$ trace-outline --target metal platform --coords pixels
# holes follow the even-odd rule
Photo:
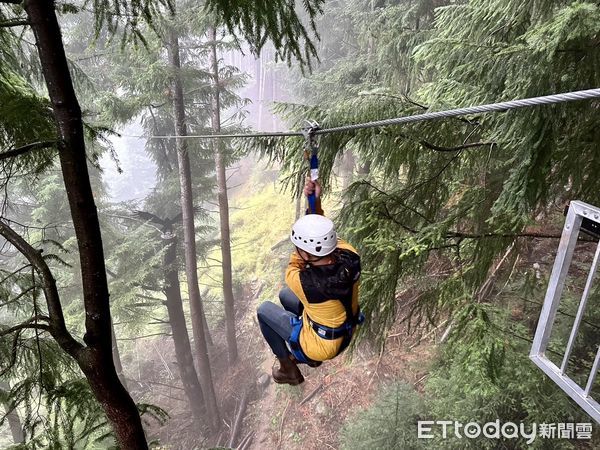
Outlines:
[[[600,243],[598,243],[593,260],[562,362],[560,368],[547,358],[545,354],[555,320],[566,278],[571,262],[580,231],[584,231],[593,236],[600,226],[600,209],[580,201],[573,201],[570,205],[567,214],[559,246],[534,339],[530,355],[531,360],[547,374],[554,382],[586,411],[596,422],[600,423],[600,404],[592,398],[591,393],[600,364],[600,335],[594,362],[585,387],[580,386],[566,374],[568,363],[586,307],[591,288],[598,266],[600,254]]]

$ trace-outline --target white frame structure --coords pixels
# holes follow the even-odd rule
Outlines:
[[[597,270],[600,257],[600,243],[598,243],[589,274],[586,283],[560,368],[552,362],[545,355],[566,279],[583,220],[587,219],[600,225],[600,208],[578,201],[572,201],[569,207],[544,302],[530,354],[530,359],[552,379],[558,386],[582,407],[596,422],[600,423],[600,404],[591,397],[591,391],[600,366],[600,344],[597,350],[594,362],[585,387],[580,386],[565,374],[568,362],[586,306],[593,281]]]

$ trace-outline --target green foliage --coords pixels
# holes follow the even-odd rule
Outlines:
[[[422,399],[412,386],[401,383],[395,383],[382,389],[372,406],[365,410],[356,413],[348,419],[341,431],[341,449],[348,449],[366,450],[375,449],[380,450],[389,449],[414,449],[429,448],[426,441],[417,439],[417,421],[423,416],[426,409]]]
[[[321,136],[321,177],[327,193],[342,156],[351,153],[357,162],[352,175],[356,181],[346,190],[337,220],[345,237],[357,247],[362,258],[361,304],[368,316],[366,329],[383,339],[401,309],[410,326],[426,326],[448,320],[452,325],[450,337],[426,386],[427,413],[438,419],[544,422],[589,421],[568,398],[526,358],[547,279],[535,279],[535,297],[531,287],[531,275],[521,264],[532,252],[546,264],[552,263],[554,244],[524,236],[552,230],[562,224],[562,206],[572,198],[598,204],[600,199],[592,179],[600,163],[594,143],[599,141],[597,100],[530,109],[333,134]],[[599,86],[598,5],[590,1],[551,1],[475,0],[463,2],[334,2],[321,20],[331,32],[324,36],[323,47],[330,57],[317,74],[296,83],[305,104],[278,105],[277,110],[297,130],[308,117],[327,127]],[[282,163],[290,187],[306,167],[300,156],[302,139],[259,139],[246,146]],[[569,287],[561,307],[567,315],[560,315],[553,332],[549,355],[560,362],[581,291]],[[574,380],[588,373],[597,338],[597,328],[587,326],[582,332],[569,364]],[[495,448],[511,443],[448,440],[434,442],[434,448]],[[361,440],[377,439],[382,414],[372,413],[373,433]],[[597,321],[597,306],[588,311],[590,325]],[[570,441],[548,443],[572,449]],[[394,419],[388,418],[390,430],[395,427]]]
[[[530,344],[526,327],[507,312],[520,308],[516,302],[509,308],[480,305],[464,312],[470,318],[452,332],[452,343],[441,348],[426,382],[424,396],[403,385],[394,386],[397,391],[383,391],[380,398],[367,409],[348,419],[342,431],[341,442],[345,448],[379,448],[384,449],[405,448],[467,449],[526,448],[542,448],[565,449],[579,448],[574,442],[566,439],[550,439],[539,437],[529,445],[522,439],[489,439],[483,436],[473,439],[455,437],[453,425],[448,428],[448,438],[442,438],[441,427],[433,430],[434,439],[417,440],[417,420],[456,421],[463,424],[475,422],[481,425],[498,420],[502,422],[524,423],[528,430],[533,424],[590,422],[590,418],[528,359]],[[560,313],[557,325],[553,333],[555,342],[550,346],[551,351],[556,342],[568,338],[573,319]],[[580,338],[590,344],[596,339],[585,333]],[[583,354],[571,359],[571,365],[579,365]],[[597,445],[598,435],[592,438],[591,446]],[[406,440],[400,444],[396,440],[399,436]],[[523,286],[515,287],[515,291],[523,291]],[[564,344],[555,348],[564,348]]]
[[[143,403],[138,403],[137,407],[144,421],[147,423],[150,418],[160,424],[164,424],[169,417],[167,412],[161,408],[154,405]]]
[[[102,410],[94,398],[74,361],[65,355],[45,332],[39,332],[40,345],[38,350],[36,333],[29,331],[0,338],[1,380],[11,381],[12,389],[9,397],[16,407],[25,428],[28,448],[94,448],[110,444],[112,435]],[[11,198],[28,200],[11,211],[11,218],[21,223],[36,224],[30,228],[24,228],[28,241],[42,250],[57,282],[68,327],[74,336],[82,336],[85,317],[81,307],[81,289],[78,273],[78,254],[62,181],[54,171],[38,177],[39,188],[35,189],[24,180],[12,181],[9,192]],[[154,228],[132,227],[135,222],[118,217],[120,212],[106,207],[103,203],[104,192],[97,171],[91,169],[92,181],[99,206],[109,271],[122,277],[109,277],[113,320],[126,324],[118,329],[119,335],[124,337],[139,335],[146,325],[152,312],[136,294],[150,292],[133,288],[139,284],[150,285],[161,291],[160,277],[157,273],[161,266],[160,234]],[[13,256],[0,269],[3,288],[0,292],[1,322],[3,328],[27,319],[35,314],[30,268],[9,277],[22,261]],[[38,287],[37,313],[48,315]],[[162,308],[161,301],[153,303],[154,308]]]
[[[369,318],[370,331],[384,337],[400,305],[409,315],[409,325],[434,324],[449,318],[454,329],[426,385],[426,406],[410,388],[392,386],[375,405],[344,430],[345,447],[361,442],[367,448],[416,448],[414,419],[427,414],[461,420],[565,421],[581,419],[580,413],[526,358],[535,308],[520,305],[522,290],[529,293],[529,274],[519,271],[497,292],[496,277],[503,274],[502,261],[515,262],[529,251],[520,234],[535,222],[561,222],[553,209],[572,197],[598,204],[600,196],[592,177],[600,170],[598,104],[592,101],[473,117],[327,135],[321,139],[321,175],[325,189],[332,189],[341,157],[350,153],[357,159],[356,182],[347,189],[337,216],[342,235],[359,249],[363,260],[362,305]],[[304,0],[305,13],[297,13],[293,3],[209,0],[206,7],[181,3],[177,17],[173,1],[97,0],[88,3],[56,5],[69,32],[71,68],[85,110],[91,163],[107,148],[108,129],[140,116],[147,135],[174,134],[170,87],[174,72],[165,62],[166,32],[176,31],[182,44],[182,69],[189,132],[204,133],[208,131],[211,75],[203,65],[209,48],[203,40],[208,25],[221,22],[232,34],[245,36],[256,53],[271,39],[281,59],[309,64],[316,55],[316,28],[328,30],[318,48],[325,62],[313,77],[294,80],[306,104],[278,105],[277,110],[297,129],[305,118],[317,119],[324,127],[598,86],[600,10],[596,2],[555,0],[375,1],[327,2],[327,15],[320,17],[325,1]],[[14,386],[7,397],[23,415],[31,447],[90,446],[105,435],[105,422],[78,371],[44,333],[27,330],[0,341],[2,377]],[[15,167],[38,178],[20,179],[9,187],[20,204],[9,211],[13,219],[40,227],[28,229],[28,239],[43,249],[60,287],[69,329],[80,331],[83,323],[76,248],[59,176],[51,172],[52,145],[2,166],[8,181]],[[94,190],[102,212],[123,217],[103,219],[104,244],[108,254],[114,317],[131,324],[123,333],[139,334],[148,317],[162,306],[161,266],[164,247],[158,231],[128,220],[126,211],[139,205],[108,210],[102,203],[103,185],[95,174]],[[49,104],[40,91],[40,71],[24,38],[8,28],[0,28],[0,152],[34,142],[57,140]],[[286,245],[268,250],[277,241],[285,242],[292,213],[288,200],[270,187],[254,182],[255,195],[232,215],[236,281],[258,278],[275,296],[287,254]],[[12,260],[0,269],[3,328],[45,309],[36,303],[34,281]],[[171,218],[177,211],[177,163],[174,140],[149,140],[148,150],[159,167],[159,186],[143,207]],[[287,175],[285,186],[294,194],[304,167],[301,139],[263,139],[242,144],[280,163]],[[196,141],[187,147],[192,156],[195,187],[201,201],[209,198],[214,170],[210,145]],[[597,328],[585,328],[570,361],[575,379],[590,368],[590,343],[595,343]],[[223,108],[243,108],[245,102],[234,93],[245,80],[233,67],[221,68]],[[215,232],[204,222],[197,231],[203,238],[199,256],[217,256]],[[570,316],[559,317],[550,348],[555,353],[565,341],[571,322]],[[0,22],[23,15],[21,6],[0,6]],[[219,31],[219,49],[234,49],[238,42]],[[562,306],[572,316],[578,296],[568,292]],[[463,448],[464,441],[435,442],[438,448]],[[227,149],[228,163],[237,159],[236,144]],[[598,309],[589,311],[589,324],[598,323]],[[489,442],[469,442],[475,448],[485,448]],[[89,29],[95,29],[95,42],[88,42]],[[164,411],[154,410],[156,417],[164,419]],[[129,42],[145,44],[126,48]]]
[[[39,96],[23,77],[3,65],[0,59],[0,118],[0,153],[38,142],[49,142],[46,148],[34,150],[25,154],[14,160],[2,161],[0,163],[4,173],[0,183],[4,184],[8,182],[8,173],[21,171],[25,168],[33,168],[34,172],[38,173],[47,168],[56,152],[56,134],[54,125],[47,100]]]
[[[301,18],[295,10],[295,1],[290,2],[283,0],[268,1],[264,0],[253,1],[243,0],[228,1],[218,0],[208,0],[206,4],[209,11],[224,21],[230,33],[236,34],[237,30],[250,45],[254,53],[258,54],[269,40],[274,44],[277,54],[290,65],[294,58],[301,63],[310,66],[312,59],[317,56],[317,50],[310,33],[303,24]],[[324,0],[303,0],[302,4],[310,25],[310,30],[317,38],[315,20],[322,12]]]
[[[321,177],[327,189],[332,171],[343,152],[352,152],[366,175],[347,190],[338,221],[363,258],[363,302],[381,336],[394,317],[397,292],[418,295],[418,301],[408,304],[412,320],[435,322],[438,317],[462,309],[475,299],[494,262],[542,212],[547,218],[554,204],[560,205],[568,198],[580,198],[596,204],[600,199],[588,177],[599,170],[600,161],[592,143],[598,141],[597,104],[592,101],[521,110],[506,113],[332,134],[321,137]],[[434,17],[432,2],[400,3],[386,7],[351,2],[333,36],[357,36],[342,46],[342,53],[320,74],[303,82],[302,91],[314,106],[286,104],[278,108],[296,129],[304,118],[316,119],[324,128],[428,111],[587,88],[598,85],[598,6],[590,2],[521,2],[506,0],[446,4],[438,2]],[[281,161],[291,182],[301,168],[300,139],[255,141],[248,146]],[[334,5],[332,15],[324,21],[337,19],[339,11]]]
[[[9,361],[10,357],[3,357],[8,352],[12,352],[13,342],[17,342],[18,351],[14,366],[3,367],[2,378],[14,380],[10,389],[2,393],[2,402],[6,401],[19,413],[28,449],[90,448],[111,436],[103,411],[94,398],[85,379],[81,375],[75,363],[60,350],[55,342],[44,335],[32,333],[20,333],[16,340],[4,338],[0,340],[0,351],[3,355],[2,361]],[[7,409],[0,417],[0,426],[6,419]]]
[[[322,13],[323,0],[303,0],[304,15],[296,11],[295,4],[279,0],[274,2],[252,1],[209,0],[205,5],[197,5],[193,2],[182,3],[182,9],[195,11],[179,22],[192,20],[197,25],[203,21],[193,18],[194,13],[203,16],[209,13],[216,23],[224,23],[232,35],[249,43],[254,53],[259,54],[267,42],[272,42],[279,56],[290,64],[294,60],[310,67],[312,60],[317,57],[317,49],[313,41],[318,39],[315,23],[316,18]],[[96,38],[113,37],[120,36],[122,49],[130,41],[146,45],[150,36],[147,32],[148,27],[159,35],[163,33],[162,23],[166,17],[170,17],[176,14],[176,2],[172,0],[145,1],[137,0],[93,0],[91,10],[86,9],[87,3],[82,7],[69,4],[62,6],[62,13],[79,13],[84,10],[93,12]],[[308,22],[308,29],[303,23],[305,15]]]
[[[154,1],[140,0],[92,0],[80,5],[69,3],[58,5],[58,11],[64,14],[79,14],[83,12],[91,12],[94,20],[94,27],[96,38],[107,36],[111,39],[120,35],[122,48],[131,40],[134,44],[140,43],[145,44],[147,36],[145,26],[155,29],[155,22],[164,14],[168,14],[174,10],[174,0],[158,0]]]
[[[589,422],[589,418],[547,377],[528,360],[529,343],[521,337],[528,333],[521,325],[503,323],[510,330],[508,336],[501,326],[491,333],[488,329],[474,346],[469,339],[457,341],[452,350],[447,349],[441,353],[438,365],[427,380],[426,391],[430,416],[438,420],[456,420],[464,424],[473,421],[480,423],[493,422],[498,419],[502,422],[524,423],[528,425],[544,423]],[[451,431],[448,439],[438,440],[435,448],[478,449],[493,449],[501,445],[519,448],[527,446],[524,441],[501,441],[486,439],[457,439]],[[538,438],[527,448],[574,448],[573,443],[563,439],[550,440]],[[463,337],[478,333],[476,320],[459,331]],[[496,367],[492,377],[490,367]]]
[[[49,103],[44,99],[36,94],[34,90],[18,73],[2,69],[0,73],[0,101],[2,117],[0,139],[0,144],[5,147],[12,144],[16,147],[32,142],[46,140],[55,138],[52,119],[49,110]],[[26,121],[26,117],[34,120]]]

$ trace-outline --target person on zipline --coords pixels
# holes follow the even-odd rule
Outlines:
[[[283,308],[269,301],[264,302],[258,307],[257,316],[261,331],[279,362],[279,368],[273,367],[272,373],[275,383],[297,385],[305,381],[297,363],[304,363],[316,368],[321,362],[337,357],[349,344],[356,326],[364,320],[358,304],[360,265],[360,257],[351,245],[337,237],[333,222],[324,216],[320,201],[320,184],[308,178],[303,193],[308,197],[314,193],[316,197],[316,214],[306,214],[293,225],[290,237],[295,249],[290,258],[285,277],[287,287],[280,291],[279,298]]]

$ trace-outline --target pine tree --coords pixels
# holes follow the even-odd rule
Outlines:
[[[229,363],[234,365],[238,356],[235,327],[235,317],[232,274],[229,213],[225,160],[223,152],[223,142],[219,139],[214,139],[213,144],[217,184],[220,225],[223,284],[223,289],[227,335]],[[211,121],[213,132],[217,134],[221,133],[221,80],[219,66],[219,61],[217,57],[217,28],[213,26],[208,29],[207,35],[209,40],[211,72],[214,86],[214,91],[212,99],[212,112]]]
[[[117,98],[105,99],[116,119],[123,120],[116,115],[129,110],[130,118],[142,111],[144,127],[149,135],[178,135],[191,128],[203,132],[207,129],[209,112],[195,105],[213,102],[215,98],[211,86],[211,76],[214,80],[214,67],[204,70],[201,64],[205,59],[209,64],[215,41],[203,42],[206,29],[205,19],[201,12],[190,6],[186,8],[186,19],[166,21],[160,25],[171,35],[178,34],[176,45],[179,49],[179,68],[170,67],[163,59],[161,50],[167,47],[172,63],[176,58],[172,51],[173,43],[154,39],[147,39],[146,48],[115,57],[117,63],[126,59],[151,66],[152,70],[141,76],[132,73],[128,65],[123,69],[112,70],[110,75],[124,92]],[[159,167],[159,176],[165,178],[174,170],[190,165],[190,181],[183,177],[186,185],[202,187],[206,176],[200,168],[206,161],[197,157],[213,157],[210,146],[206,147],[204,143],[175,138],[167,140],[150,138],[147,147]],[[198,355],[208,354],[200,338],[204,335],[201,326],[205,321],[197,282],[193,282],[197,270],[191,256],[198,254],[192,247],[196,244],[195,239],[186,238],[186,248],[189,256],[187,266],[189,292],[191,296],[192,321]],[[221,73],[219,83],[228,88],[221,88],[219,94],[219,109],[221,104],[225,107],[241,106],[242,102],[232,90],[241,85],[243,78],[230,67],[217,68]],[[225,314],[228,331],[228,340],[232,358],[237,356],[235,336],[231,267],[231,263],[224,271]],[[220,215],[226,222],[221,225],[224,268],[230,257],[230,251],[223,251],[229,243],[228,232],[227,206],[220,200]],[[167,88],[169,97],[165,98],[163,87],[164,77],[167,72],[172,72],[172,79],[182,84],[181,93],[173,86]],[[219,160],[221,173],[217,169],[217,178],[225,184],[225,166],[232,159],[221,150]],[[196,187],[191,191],[189,187],[180,192],[192,192],[196,205],[208,196]],[[220,199],[226,194],[226,186],[221,186]],[[199,367],[210,366],[208,360]],[[172,158],[171,154],[177,154],[177,159]],[[208,384],[204,389],[212,391]],[[213,164],[205,167],[212,170]],[[206,373],[203,379],[210,379]],[[219,416],[213,412],[210,417]],[[233,45],[224,43],[219,46]],[[182,128],[182,120],[186,126]]]
[[[178,33],[174,30],[170,30],[170,38],[167,44],[168,56],[170,66],[174,73],[171,81],[173,112],[175,128],[175,135],[180,184],[180,189],[184,236],[186,277],[191,307],[197,310],[192,309],[192,317],[194,328],[198,330],[195,337],[196,353],[199,360],[201,381],[211,427],[215,432],[219,425],[219,413],[214,388],[213,380],[202,318],[204,314],[198,284],[198,275],[196,255],[196,244],[193,209],[193,196],[190,163],[186,140],[187,130],[182,83],[180,75],[181,65]]]
[[[105,412],[115,431],[119,445],[128,448],[148,448],[137,409],[116,375],[112,358],[111,325],[109,298],[101,236],[94,197],[89,180],[82,115],[65,54],[54,2],[32,1],[23,4],[27,24],[31,26],[36,39],[41,66],[53,111],[53,116],[60,139],[56,143],[78,243],[86,320],[85,346],[74,339],[66,328],[56,283],[46,263],[33,247],[4,221],[0,222],[0,233],[27,258],[42,278],[48,310],[48,325],[38,323],[36,318],[2,333],[6,334],[29,328],[42,329],[50,332],[64,351],[76,360]],[[125,17],[124,26],[125,34],[143,40],[139,27],[140,22],[150,22],[157,13],[159,3],[145,4],[135,0],[131,2],[95,2],[96,32],[100,32],[105,24],[112,33],[119,27],[119,20]],[[253,40],[275,37],[277,46],[286,49],[290,44],[297,54],[301,48],[297,36],[289,33],[289,23],[294,24],[297,32],[299,23],[294,10],[278,3],[276,8],[243,13],[243,17],[261,20],[260,35],[252,35],[246,25],[247,34]],[[233,24],[236,20],[233,15],[240,12],[239,8],[228,9],[229,4],[216,2],[211,6]],[[265,12],[275,12],[276,21],[267,20],[266,27],[258,15]],[[2,157],[19,156],[26,150],[35,150],[39,144],[9,154]],[[19,4],[18,0],[2,0],[2,4]],[[76,7],[69,6],[65,9],[70,12],[77,11]],[[128,11],[123,17],[119,13],[121,8]],[[117,15],[112,12],[111,7],[116,7]],[[311,16],[319,12],[313,9]]]
[[[333,134],[321,137],[321,176],[327,185],[336,156],[351,149],[359,164],[370,163],[370,179],[356,182],[345,191],[346,204],[338,216],[348,238],[361,248],[365,269],[362,285],[364,307],[380,331],[392,323],[398,293],[420,291],[419,300],[409,306],[415,319],[435,322],[437,317],[472,306],[495,263],[511,246],[529,239],[541,239],[545,235],[527,230],[537,214],[551,212],[553,204],[562,204],[567,197],[599,202],[585,174],[596,172],[598,159],[590,146],[597,138],[598,129],[592,125],[597,115],[597,102],[591,101],[487,115]],[[312,105],[279,105],[279,110],[298,129],[304,117],[314,118],[325,127],[450,108],[587,88],[598,84],[596,6],[589,3],[543,2],[543,7],[506,2],[454,4],[437,8],[434,22],[434,4],[418,1],[413,8],[400,2],[389,8],[376,8],[367,21],[360,18],[371,5],[358,4],[362,11],[349,16],[355,31],[365,30],[335,66],[303,82]],[[258,147],[283,163],[291,176],[303,164],[297,157],[300,141],[259,141]],[[451,261],[452,273],[431,283],[427,271],[435,261]],[[376,36],[373,68],[363,63],[369,57],[369,36]],[[327,88],[331,79],[340,81],[341,91]]]
[[[361,300],[373,332],[383,338],[399,312],[410,325],[438,325],[450,320],[447,365],[439,369],[431,386],[437,415],[451,411],[471,418],[476,405],[490,406],[490,415],[500,410],[508,417],[544,422],[559,400],[567,418],[575,412],[566,403],[564,394],[532,367],[525,357],[540,305],[523,293],[523,281],[530,276],[523,266],[535,249],[546,261],[552,259],[551,249],[560,235],[563,207],[569,199],[580,199],[596,205],[600,200],[592,179],[600,161],[592,143],[598,141],[598,101],[580,102],[328,135],[321,137],[321,175],[325,184],[332,182],[332,170],[342,152],[352,151],[359,164],[370,164],[369,177],[353,183],[344,193],[344,204],[337,215],[341,235],[358,247],[363,261]],[[334,33],[356,32],[357,39],[342,47],[339,59],[299,84],[307,100],[304,104],[278,105],[281,112],[297,130],[304,118],[316,119],[325,127],[595,87],[599,85],[598,6],[592,2],[543,1],[526,4],[502,0],[490,2],[386,2],[384,8],[361,2],[352,5]],[[301,166],[298,140],[263,140],[252,145],[282,163],[291,182]],[[580,356],[572,360],[574,378],[589,372],[592,327],[582,334]],[[523,392],[526,379],[553,399],[543,404],[543,394],[529,397]],[[508,311],[516,316],[506,320]],[[451,386],[455,395],[446,395]]]

